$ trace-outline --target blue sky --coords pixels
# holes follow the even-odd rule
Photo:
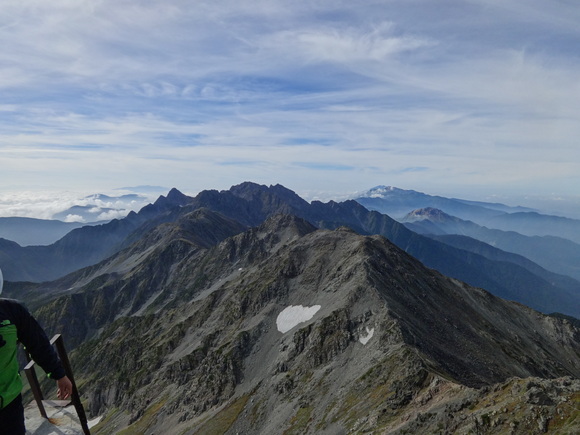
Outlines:
[[[580,180],[580,6],[576,0],[513,0],[281,1],[213,1],[42,0],[2,0],[0,18],[0,192],[79,190],[95,193],[116,187],[147,184],[174,187],[191,194],[206,188],[224,189],[246,180],[266,184],[282,184],[309,198],[358,191],[382,184],[437,194],[477,199],[531,195],[559,195],[578,199]]]

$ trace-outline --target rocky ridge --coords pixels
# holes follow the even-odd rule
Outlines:
[[[195,254],[170,257],[152,255],[137,268],[150,271],[139,276],[132,269],[108,278],[109,284],[92,289],[97,294],[112,285],[120,296],[133,290],[114,286],[133,275],[136,288],[154,287],[158,291],[145,310],[124,311],[123,304],[109,306],[116,320],[105,324],[98,338],[81,345],[73,355],[92,415],[106,415],[94,433],[110,433],[126,427],[132,433],[333,433],[516,433],[543,433],[556,427],[577,430],[580,366],[580,331],[567,320],[549,317],[515,303],[505,301],[427,268],[381,236],[362,236],[349,229],[318,230],[303,219],[279,214],[257,227],[225,239],[214,246],[195,247]],[[286,332],[280,332],[280,315],[288,307],[320,307],[310,319],[296,323]],[[162,252],[174,243],[171,237],[158,245]],[[162,274],[164,281],[151,281],[152,274]]]

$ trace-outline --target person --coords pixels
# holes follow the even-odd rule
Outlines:
[[[22,383],[17,356],[17,348],[18,342],[22,343],[35,361],[47,374],[51,378],[56,380],[58,389],[57,394],[58,398],[63,400],[69,398],[72,393],[72,383],[66,375],[62,365],[54,349],[44,331],[26,308],[19,303],[10,299],[0,298],[0,433],[4,435],[21,435],[25,434],[24,412],[21,393]],[[3,277],[0,269],[0,295],[3,287]]]

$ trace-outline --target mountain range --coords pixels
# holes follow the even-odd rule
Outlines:
[[[243,434],[450,433],[577,433],[580,429],[580,321],[565,315],[546,315],[521,304],[524,300],[546,309],[555,304],[561,313],[577,315],[578,291],[571,278],[558,287],[518,263],[491,259],[412,232],[399,222],[354,202],[308,203],[284,187],[244,183],[225,191],[205,191],[191,198],[176,190],[123,220],[75,230],[60,241],[77,250],[77,261],[91,263],[49,282],[6,282],[6,295],[24,299],[48,331],[63,333],[90,416],[104,417],[92,431],[96,434],[126,433]],[[431,264],[487,282],[490,288],[475,287],[436,271]],[[504,290],[522,298],[512,303],[493,294]],[[85,243],[100,254],[89,261]],[[48,246],[50,256],[64,252]]]
[[[355,201],[351,200],[338,203],[333,201],[326,203],[315,201],[309,203],[281,185],[267,187],[251,183],[244,183],[221,192],[210,190],[201,192],[195,197],[189,197],[174,189],[137,213],[130,213],[126,218],[98,226],[75,229],[53,245],[41,247],[21,247],[15,244],[0,240],[0,260],[6,279],[12,281],[46,281],[56,279],[83,267],[102,261],[140,237],[146,231],[161,223],[173,221],[182,215],[201,208],[213,210],[248,227],[259,225],[270,216],[281,213],[291,214],[305,219],[317,228],[334,229],[341,226],[347,226],[361,234],[379,234],[386,237],[402,249],[419,259],[427,266],[475,286],[484,288],[501,297],[518,301],[546,313],[557,312],[578,317],[580,313],[579,283],[569,279],[548,280],[515,263],[493,260],[476,253],[457,248],[411,231],[402,224],[381,213],[370,211]]]
[[[524,207],[511,207],[504,204],[465,200],[432,195],[412,190],[401,189],[391,186],[377,186],[355,196],[355,200],[371,210],[376,210],[389,215],[396,219],[402,218],[412,210],[429,207],[443,210],[448,214],[469,220],[477,221],[494,217],[505,213],[528,212],[536,212],[537,210]]]
[[[414,209],[431,208],[439,209],[452,216],[488,227],[505,231],[511,231],[530,236],[554,236],[571,240],[580,244],[580,220],[565,217],[542,214],[535,210],[523,207],[510,207],[503,204],[471,201],[429,195],[411,190],[405,190],[387,186],[378,186],[356,196],[356,200],[370,210],[375,210],[400,220]]]
[[[458,240],[463,240],[462,247],[466,249],[466,244],[463,236],[478,240],[501,250],[521,255],[549,270],[556,273],[570,276],[576,279],[580,279],[580,245],[567,239],[553,236],[526,236],[514,231],[504,231],[478,225],[470,221],[466,221],[449,215],[440,210],[431,208],[425,208],[412,211],[401,220],[408,228],[421,234],[431,235],[436,239],[457,246]]]
[[[523,433],[541,433],[559,428],[576,431],[578,411],[574,404],[580,392],[580,330],[567,320],[546,316],[430,270],[381,236],[362,236],[345,227],[324,231],[293,215],[275,215],[256,227],[232,236],[239,225],[215,212],[203,208],[183,215],[178,221],[153,228],[144,237],[101,264],[76,275],[77,282],[86,281],[82,287],[43,306],[36,312],[41,321],[70,338],[85,325],[93,340],[81,339],[73,357],[91,415],[105,415],[93,432],[99,434],[127,428],[128,433],[327,433],[372,432],[377,433],[454,433],[510,431],[514,425]]]

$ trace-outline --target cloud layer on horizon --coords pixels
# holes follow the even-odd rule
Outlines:
[[[0,217],[25,217],[48,220],[60,220],[66,222],[76,222],[85,223],[107,221],[124,217],[131,211],[138,211],[147,204],[154,202],[160,194],[158,189],[152,188],[147,191],[139,190],[137,194],[129,188],[106,195],[92,192],[91,194],[82,194],[78,191],[19,191],[8,193],[0,192]],[[163,194],[167,194],[165,188]]]
[[[2,190],[81,187],[94,190],[126,184],[163,184],[194,191],[206,188],[227,188],[244,180],[283,184],[295,190],[355,191],[385,184],[450,195],[474,192],[573,194],[580,181],[580,162],[577,140],[580,135],[579,27],[580,9],[570,2],[464,0],[432,2],[426,0],[350,2],[342,1],[202,1],[194,3],[176,0],[159,3],[129,1],[10,0],[3,4],[0,37],[5,43],[0,51],[0,157],[3,165]]]

